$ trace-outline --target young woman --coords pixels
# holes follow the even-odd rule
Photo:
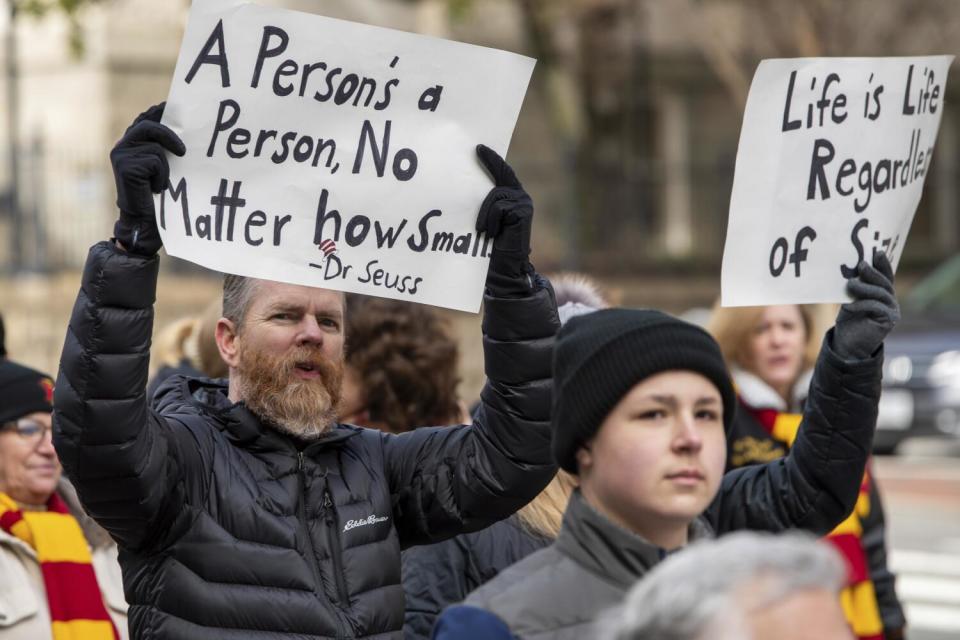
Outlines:
[[[801,429],[791,451],[782,459],[725,473],[727,432],[732,426],[737,400],[720,349],[706,331],[657,311],[609,309],[572,319],[558,334],[554,361],[553,452],[560,467],[578,476],[579,488],[571,497],[558,538],[551,546],[532,554],[474,592],[465,603],[494,613],[521,639],[592,637],[590,628],[601,611],[619,602],[634,582],[665,557],[694,540],[736,529],[784,530],[798,527],[821,535],[831,530],[853,510],[870,448],[879,397],[883,339],[899,317],[889,262],[879,254],[872,265],[861,263],[858,275],[847,284],[854,301],[843,307],[821,348]]]
[[[813,309],[796,305],[762,307],[716,308],[708,328],[717,340],[731,370],[740,405],[728,442],[727,469],[763,463],[784,457],[794,442],[801,419],[800,411],[807,397],[816,345],[819,340]],[[887,567],[883,507],[875,484],[868,470],[864,477],[854,511],[829,534],[828,539],[844,556],[848,564],[847,584],[840,596],[849,624],[861,640],[902,638],[905,618],[894,588],[894,577]]]

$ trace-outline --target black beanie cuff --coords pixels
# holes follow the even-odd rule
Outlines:
[[[47,376],[37,371],[10,361],[0,361],[0,425],[13,421],[30,414],[39,412],[48,413],[52,412],[53,381]]]

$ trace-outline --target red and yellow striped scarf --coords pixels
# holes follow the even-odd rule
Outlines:
[[[6,494],[0,492],[0,528],[28,544],[36,552],[43,576],[52,625],[53,640],[117,640],[119,636],[105,607],[93,568],[91,554],[84,536],[76,519],[69,513],[66,505],[58,495],[52,494],[45,512],[24,511]]]
[[[841,602],[848,621],[859,640],[883,640],[883,625],[873,583],[870,578],[865,552],[861,539],[863,531],[861,520],[869,514],[870,508],[869,485],[869,470],[864,475],[860,488],[859,496],[853,512],[830,533],[825,537],[840,553],[846,561],[848,571],[846,588],[841,591]],[[801,414],[783,413],[770,409],[752,409],[747,408],[773,438],[792,448],[802,419]]]

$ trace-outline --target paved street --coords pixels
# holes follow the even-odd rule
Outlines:
[[[898,591],[907,608],[911,640],[955,640],[960,638],[960,460],[958,447],[947,447],[941,442],[910,443],[906,450],[908,455],[875,458],[874,469],[884,494],[888,524],[888,543],[891,548],[891,564],[899,575]]]

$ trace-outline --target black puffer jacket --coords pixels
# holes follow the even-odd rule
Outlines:
[[[208,376],[195,367],[188,358],[184,358],[175,366],[169,366],[165,365],[159,368],[152,379],[148,381],[146,393],[148,399],[152,402],[161,386],[163,386],[166,381],[175,376],[181,376],[199,378]]]
[[[438,541],[461,532],[480,529],[514,512],[538,493],[556,472],[549,451],[550,360],[553,335],[558,325],[552,293],[545,283],[526,299],[485,299],[484,338],[488,383],[483,392],[483,407],[470,427],[420,429],[398,436],[340,425],[323,438],[299,451],[294,441],[267,428],[242,404],[230,405],[223,383],[181,380],[174,388],[160,389],[159,413],[149,410],[145,390],[158,260],[126,254],[103,242],[91,250],[65,344],[55,398],[55,446],[86,508],[119,541],[132,636],[139,638],[400,638],[404,604],[400,575],[400,549],[405,546]]]
[[[523,526],[518,516],[514,515],[480,531],[460,535],[436,544],[413,547],[402,553],[402,573],[406,602],[404,640],[429,640],[436,619],[445,607],[462,602],[468,594],[497,575],[503,570],[552,542],[552,538],[537,534]]]

